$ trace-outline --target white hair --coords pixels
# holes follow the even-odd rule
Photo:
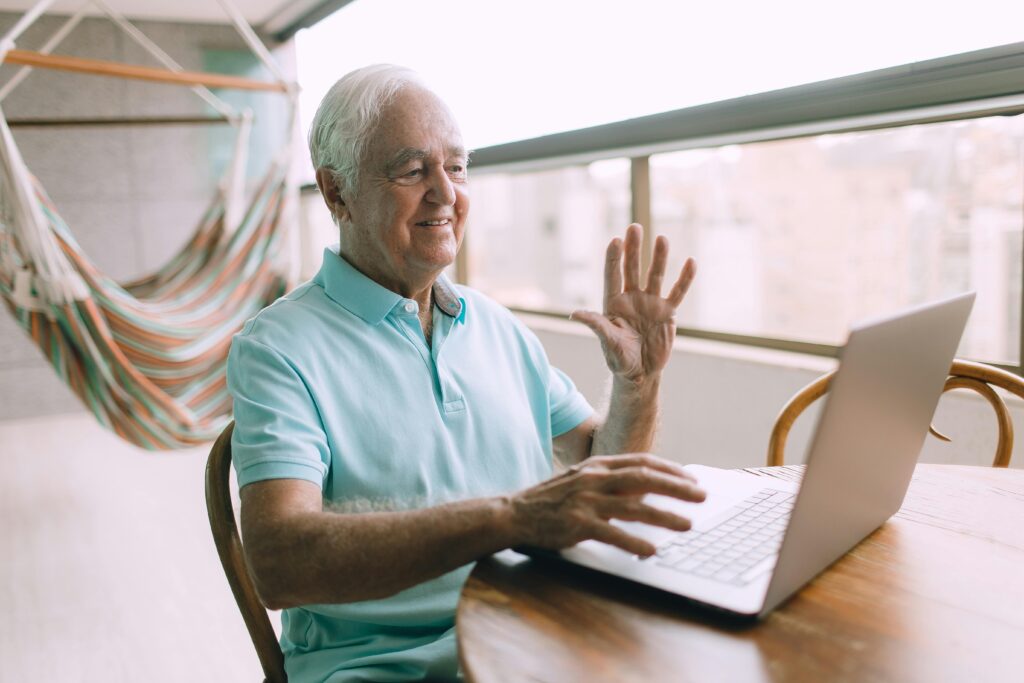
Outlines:
[[[404,88],[410,85],[425,87],[423,81],[416,72],[408,68],[389,64],[375,64],[352,71],[338,80],[321,101],[310,127],[308,145],[314,169],[328,168],[338,189],[344,191],[357,187],[359,166],[368,141],[385,106]]]

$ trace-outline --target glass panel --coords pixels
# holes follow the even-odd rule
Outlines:
[[[678,268],[684,255],[691,254],[699,261],[699,275],[679,318],[681,325],[753,335],[842,344],[849,322],[969,289],[978,290],[977,300],[959,355],[986,361],[1019,362],[1024,171],[1024,116],[980,119],[677,152],[651,157],[653,225],[673,243],[672,268]]]
[[[624,234],[630,215],[630,163],[628,159],[614,159],[589,164],[528,173],[482,174],[471,177],[472,206],[467,225],[466,246],[469,250],[468,267],[471,284],[507,305],[535,309],[571,310],[600,307],[603,290],[604,249],[613,236]]]

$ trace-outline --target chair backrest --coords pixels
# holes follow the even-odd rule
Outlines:
[[[230,492],[231,440],[234,425],[233,421],[225,429],[213,445],[207,464],[205,479],[207,510],[216,547],[227,578],[256,650],[268,683],[286,683],[287,679],[281,650],[266,610],[260,601],[243,555],[242,547],[235,519]]]
[[[963,360],[954,360],[944,387],[943,392],[955,389],[972,389],[984,397],[992,406],[996,413],[998,428],[998,439],[992,467],[1007,467],[1011,461],[1013,442],[1013,427],[1011,418],[1004,402],[990,385],[995,385],[1024,399],[1024,380],[1016,375],[989,365]],[[785,441],[794,422],[805,409],[828,391],[835,372],[831,372],[813,381],[795,394],[780,412],[770,437],[767,455],[767,466],[779,466],[784,464]],[[943,441],[951,440],[931,426],[929,432]]]

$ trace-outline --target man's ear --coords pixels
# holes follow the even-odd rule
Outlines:
[[[330,169],[323,167],[317,169],[315,175],[317,185],[328,208],[334,217],[337,224],[349,220],[350,215],[348,206],[342,197],[337,184],[334,179],[334,174]]]

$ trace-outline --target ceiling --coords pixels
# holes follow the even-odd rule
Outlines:
[[[290,37],[297,30],[311,25],[353,0],[231,0],[253,27],[280,39]],[[231,23],[219,2],[210,0],[106,0],[108,5],[128,18],[206,23]],[[55,0],[46,12],[55,14],[75,14],[86,0]],[[23,13],[36,4],[36,0],[0,0],[0,11]],[[103,14],[98,8],[92,14]]]

